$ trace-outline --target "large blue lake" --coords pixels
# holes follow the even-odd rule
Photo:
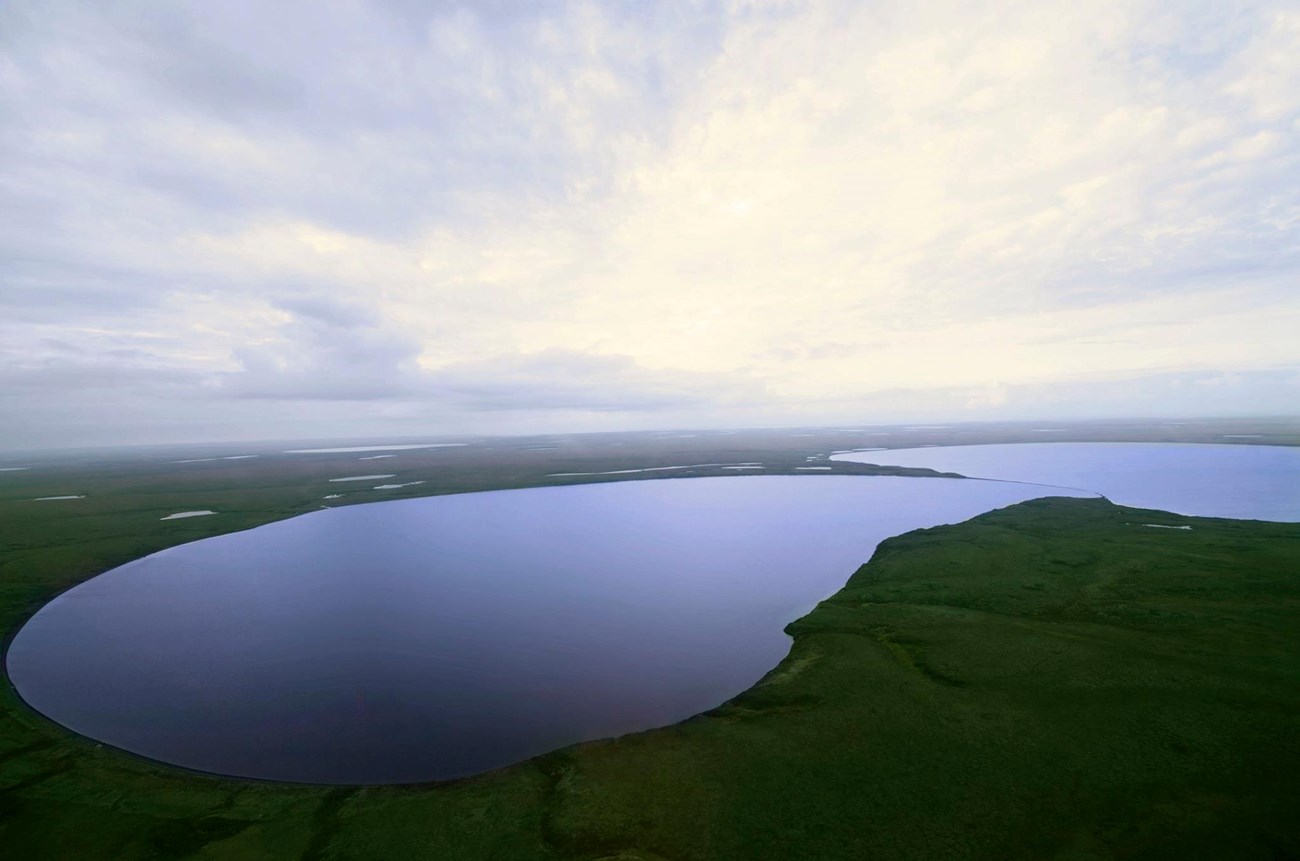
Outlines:
[[[961,480],[812,476],[678,479],[492,492],[388,502],[327,510],[166,550],[91,579],[53,600],[21,628],[8,653],[8,672],[24,700],[47,716],[87,736],[169,763],[225,774],[326,783],[404,782],[470,775],[566,745],[671,723],[712,708],[752,685],[789,652],[782,627],[840,588],[883,538],[920,527],[960,521],[985,511],[1046,494],[1040,487]]]
[[[98,576],[51,601],[20,630],[7,653],[8,671],[22,698],[45,715],[90,737],[169,763],[230,775],[325,783],[402,782],[460,777],[504,765],[572,743],[664,725],[710,709],[753,684],[789,651],[782,627],[840,588],[881,539],[913,529],[954,522],[1031,497],[1088,493],[1003,481],[811,475],[660,480],[494,492],[379,503],[321,511],[243,532],[175,547]],[[1212,515],[1294,519],[1300,450],[1271,461],[1258,447],[1144,447],[1137,460],[1094,459],[1074,473],[1043,471],[1010,453],[977,469],[941,457],[974,457],[974,448],[863,453],[861,459],[897,464],[914,455],[941,469],[1102,490],[1118,502]],[[1131,496],[1099,477],[1123,470],[1141,470]],[[1050,444],[1051,458],[1059,462],[1070,444]],[[1106,448],[1123,459],[1134,449]]]

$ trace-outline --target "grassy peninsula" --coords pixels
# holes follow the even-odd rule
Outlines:
[[[1300,525],[1183,517],[1116,506],[1102,500],[1049,498],[995,511],[958,525],[914,532],[888,540],[837,594],[788,627],[795,641],[788,657],[754,688],[705,715],[664,729],[569,748],[496,772],[452,783],[394,787],[314,787],[240,781],[193,774],[144,761],[74,736],[24,707],[7,685],[0,695],[0,846],[12,858],[219,859],[642,859],[1281,858],[1300,856],[1300,566]],[[7,505],[0,570],[0,610],[7,634],[49,596],[117,563],[183,540],[280,518],[317,503],[323,475],[257,473],[246,460],[198,488],[145,472],[103,467],[80,511]],[[160,523],[167,511],[220,508],[224,516]],[[66,474],[69,494],[92,485],[84,467]],[[450,459],[431,474],[458,475]]]

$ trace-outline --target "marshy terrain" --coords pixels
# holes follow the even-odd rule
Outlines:
[[[0,845],[21,858],[522,858],[561,859],[1286,857],[1300,853],[1300,744],[1294,731],[1300,716],[1300,524],[1189,517],[1120,506],[1101,499],[1044,498],[886,540],[837,593],[788,626],[792,650],[761,682],[724,704],[671,727],[573,746],[476,777],[441,783],[362,787],[289,785],[208,776],[153,763],[72,734],[26,707],[6,685],[0,716]],[[727,467],[760,464],[765,473],[816,475],[799,469],[813,463],[840,475],[899,471],[828,460],[832,452],[860,448],[1042,440],[1035,426],[958,426],[464,440],[465,446],[391,451],[392,458],[358,462],[385,452],[284,454],[296,445],[6,459],[0,485],[0,620],[7,638],[51,597],[96,574],[159,549],[335,505],[411,496],[580,482],[744,474]],[[1252,423],[1069,427],[1062,439],[1296,444],[1295,429]],[[329,480],[368,473],[378,463],[386,490]],[[214,515],[164,519],[201,510]]]

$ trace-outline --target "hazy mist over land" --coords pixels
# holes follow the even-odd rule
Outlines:
[[[1127,415],[1295,413],[1300,396],[1300,15],[1294,3],[1035,2],[1031,3],[280,3],[82,4],[41,1],[0,6],[0,447],[284,437]]]

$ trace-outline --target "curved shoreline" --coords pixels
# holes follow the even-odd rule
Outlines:
[[[268,592],[238,573],[247,565],[225,572],[218,559],[228,554],[262,558],[269,570],[307,570],[292,560],[299,551],[279,553],[275,547],[328,545],[331,535],[347,534],[347,546],[362,546],[369,535],[397,537],[393,530],[417,529],[422,517],[433,517],[433,522],[460,523],[466,535],[481,536],[466,518],[489,512],[504,525],[518,517],[531,524],[539,506],[562,511],[612,510],[624,513],[599,521],[602,538],[592,546],[620,546],[628,541],[637,547],[638,526],[623,526],[683,504],[694,510],[702,504],[714,512],[699,525],[684,521],[662,524],[675,546],[708,542],[714,526],[722,530],[717,537],[735,552],[713,551],[728,556],[747,553],[754,542],[772,551],[769,565],[775,573],[763,592],[747,597],[743,590],[758,588],[750,568],[729,566],[723,557],[705,556],[718,579],[718,589],[682,607],[676,598],[663,606],[671,612],[619,614],[617,594],[644,581],[653,595],[654,565],[633,566],[632,581],[603,572],[620,557],[602,554],[583,568],[598,581],[621,585],[600,588],[591,594],[613,601],[610,618],[629,622],[628,658],[616,665],[631,673],[645,661],[665,674],[665,681],[629,686],[627,697],[653,696],[653,705],[634,715],[611,718],[597,705],[585,719],[581,708],[575,718],[561,720],[556,727],[575,727],[565,741],[589,740],[665,726],[716,707],[772,670],[788,653],[790,641],[781,628],[842,588],[848,572],[881,541],[912,528],[955,522],[1038,495],[1042,490],[1008,483],[946,481],[929,491],[897,477],[877,477],[877,482],[850,481],[848,476],[819,485],[792,479],[798,476],[758,476],[744,485],[728,482],[638,485],[636,489],[546,487],[510,491],[511,499],[471,501],[504,491],[459,496],[445,505],[415,506],[418,501],[438,503],[437,498],[399,500],[400,510],[324,514],[312,511],[314,524],[303,523],[286,531],[275,531],[288,521],[257,526],[260,536],[213,538],[211,547],[170,548],[151,555],[145,567],[132,570],[133,562],[99,576],[115,578],[65,601],[66,592],[37,609],[17,630],[5,655],[5,670],[15,694],[27,707],[79,735],[144,758],[208,774],[315,785],[381,785],[445,780],[497,768],[500,758],[473,772],[461,769],[462,757],[471,768],[478,757],[444,750],[445,745],[426,743],[423,758],[412,755],[409,765],[384,766],[386,745],[373,744],[352,734],[348,723],[340,726],[338,750],[373,750],[373,757],[349,767],[349,756],[339,755],[337,768],[322,767],[331,757],[324,749],[318,759],[295,766],[293,756],[280,760],[276,747],[266,747],[263,768],[252,768],[240,750],[260,750],[277,739],[271,727],[330,718],[310,708],[285,710],[255,705],[270,689],[292,699],[297,686],[293,679],[277,677],[276,687],[212,687],[214,695],[229,697],[229,715],[261,715],[267,729],[241,746],[237,721],[216,730],[226,742],[210,750],[196,750],[184,738],[194,739],[207,723],[201,714],[184,725],[160,721],[154,742],[146,734],[118,731],[116,714],[135,715],[137,707],[89,700],[68,684],[109,658],[97,656],[102,636],[105,654],[118,655],[114,642],[134,642],[132,649],[147,654],[165,646],[133,631],[150,631],[156,627],[148,618],[109,613],[97,624],[96,605],[125,589],[133,595],[143,591],[160,596],[140,606],[169,608],[206,630],[230,627],[220,616],[208,617],[198,605],[186,610],[187,595],[209,592],[188,582],[206,572],[216,594],[260,594],[268,606],[279,606],[285,588],[291,592],[319,582],[327,595],[329,582],[352,583],[344,573],[341,582],[322,567],[319,581],[285,576],[283,588]],[[499,644],[516,641],[500,627],[495,605],[513,607],[510,595],[527,585],[511,586],[519,578],[507,574],[491,581],[503,597],[487,606],[474,599],[463,610],[449,610],[471,620],[481,613],[483,634],[467,640],[464,649],[433,637],[412,635],[406,646],[422,654],[456,656],[455,660],[474,661],[469,652],[477,647],[492,655]],[[725,648],[740,649],[756,657],[709,660],[710,672],[692,670],[697,660],[660,661],[658,638],[636,634],[648,620],[657,619],[647,630],[675,630],[681,639],[677,649],[708,649],[713,640],[706,617],[714,617],[736,627]],[[183,660],[150,664],[160,682],[147,683],[141,678],[140,701],[162,710],[186,713],[192,698],[170,694],[165,679],[185,687],[184,675],[197,659],[192,656]],[[520,683],[527,690],[527,679],[485,661],[481,668],[483,684],[506,695]],[[524,747],[517,761],[546,752],[547,748],[524,741],[536,734],[523,729],[500,733],[499,741]],[[177,630],[176,654],[207,653],[208,647],[223,648],[211,635],[192,641]],[[407,671],[401,663],[371,662],[375,672],[394,672],[390,685],[400,687],[401,679],[425,679],[425,670]],[[130,669],[114,669],[131,660],[126,652],[103,667],[103,678],[119,679],[121,684],[134,690],[136,682]],[[250,660],[249,673],[255,675],[259,661],[275,660],[276,652],[232,655],[226,663],[235,668]],[[565,534],[567,514],[538,521],[533,531],[540,535]],[[303,634],[313,653],[334,647],[324,642],[338,626],[329,623],[318,638]],[[563,552],[556,550],[557,563],[523,579],[528,582],[545,571],[565,579],[569,575]],[[398,564],[417,564],[431,548],[427,541],[395,559]],[[468,549],[450,535],[436,545],[455,557]],[[705,613],[699,623],[674,627],[678,613]],[[690,560],[669,554],[658,562],[691,571]],[[549,679],[557,667],[544,660],[525,663]],[[69,631],[69,625],[104,631],[86,638]],[[801,539],[795,544],[777,534],[782,523]],[[297,629],[288,603],[282,624],[289,630]],[[453,589],[441,602],[450,607],[462,606]],[[687,694],[696,683],[715,695],[703,697]],[[537,726],[549,726],[549,712],[544,709],[536,715]],[[508,557],[515,561],[501,571],[518,569],[519,553],[531,554],[526,548]],[[255,640],[267,632],[254,624],[245,633]],[[575,658],[577,666],[606,663],[594,658]],[[590,637],[573,639],[592,655]],[[518,706],[521,714],[533,714],[525,696]],[[458,582],[454,564],[446,572],[451,584]],[[411,593],[411,606],[420,606],[419,588]],[[588,692],[594,703],[604,696],[592,687]],[[293,749],[293,736],[283,738],[284,749]],[[385,718],[377,713],[373,725],[383,727]],[[877,511],[877,516],[854,515],[854,511]],[[436,711],[428,711],[425,720],[437,722]],[[620,715],[617,697],[608,704]],[[768,625],[768,616],[774,611],[777,623]],[[349,620],[341,617],[338,622],[345,630]],[[80,590],[98,577],[73,587]],[[666,681],[677,676],[688,683]],[[755,534],[754,523],[766,524]],[[557,633],[559,643],[571,642]],[[442,612],[429,608],[435,619]],[[39,656],[48,651],[50,661]]]

